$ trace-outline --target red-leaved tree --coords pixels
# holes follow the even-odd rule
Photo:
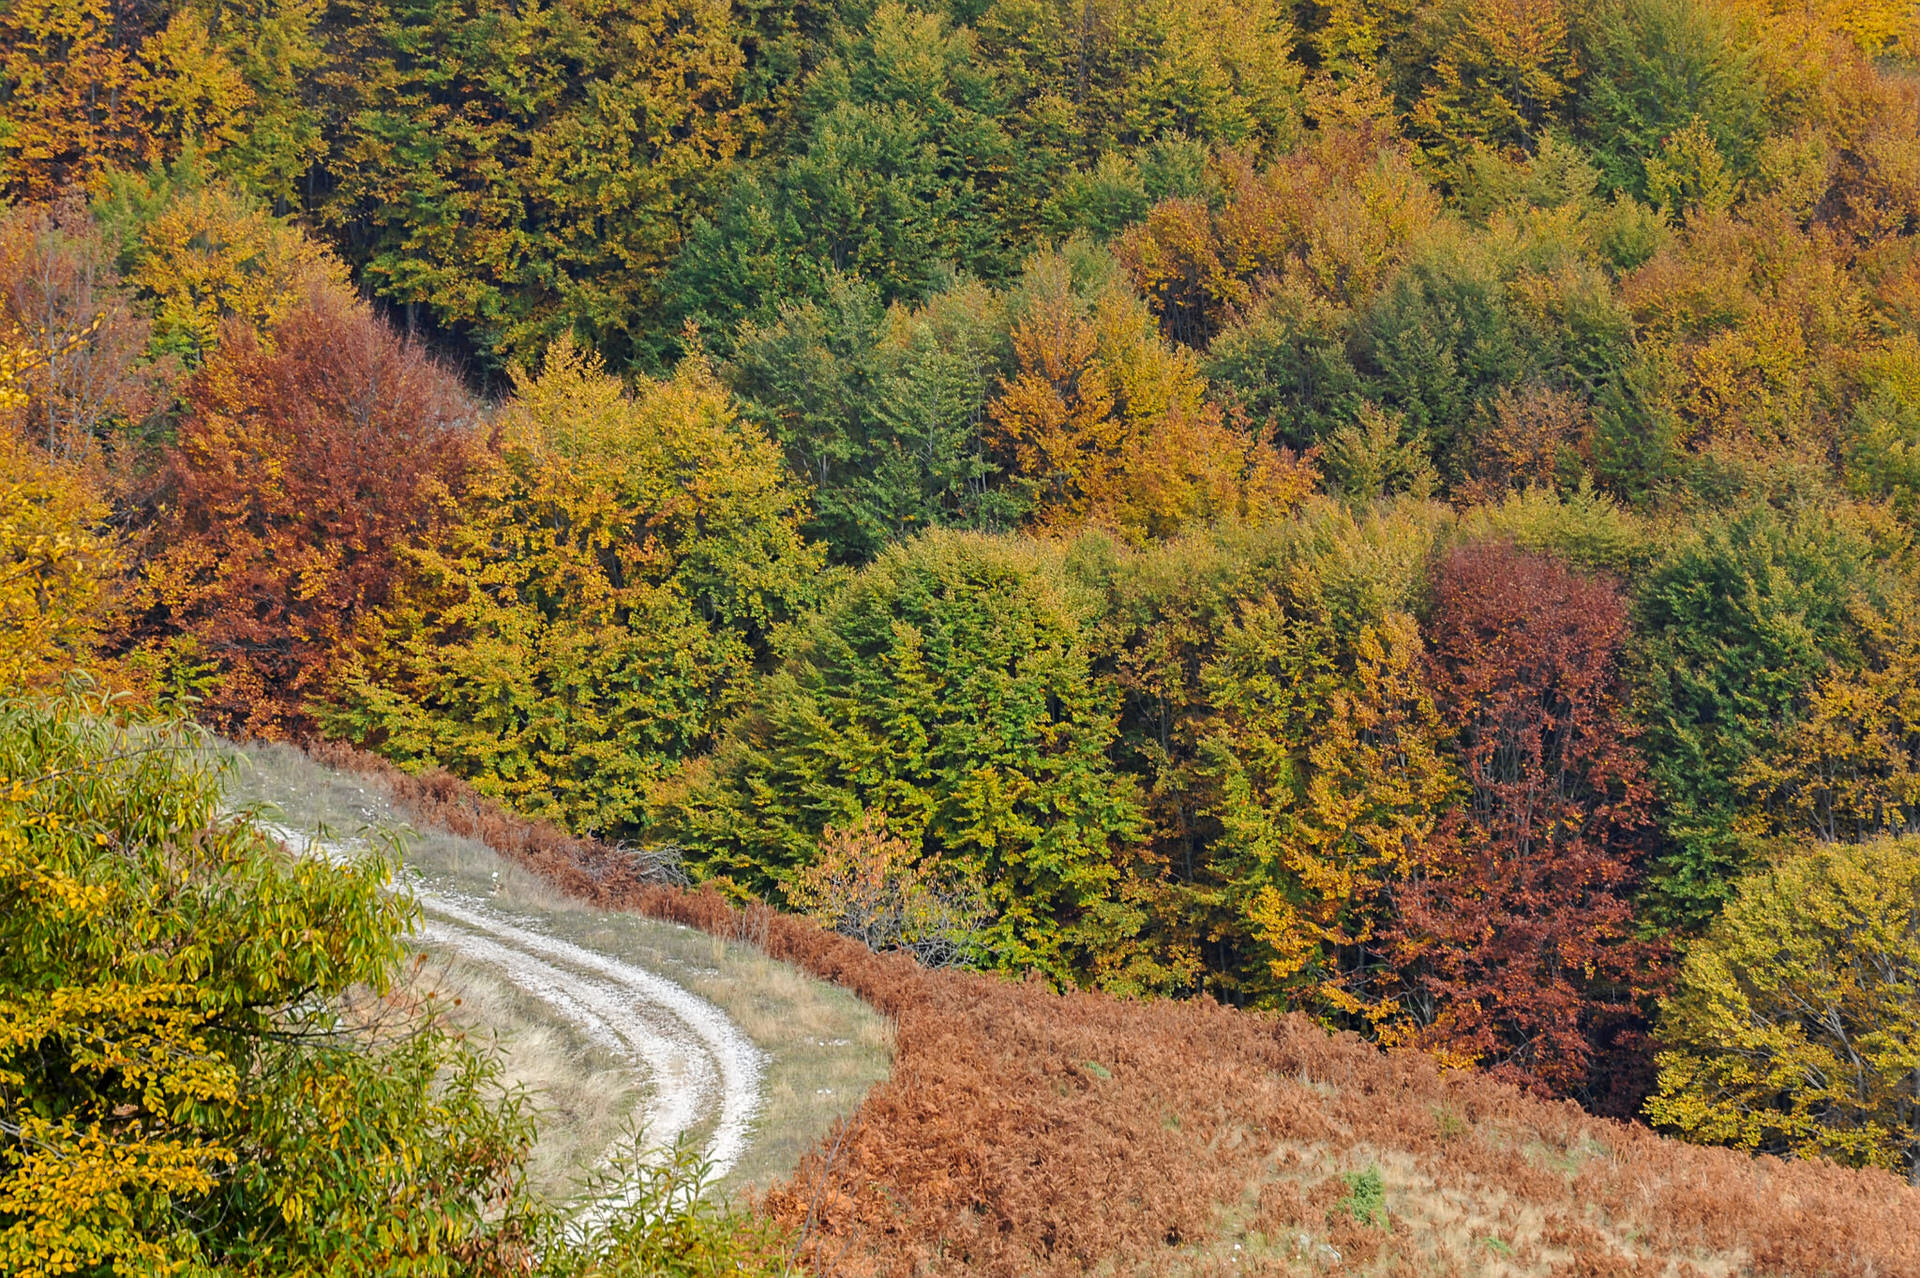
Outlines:
[[[271,736],[302,725],[304,702],[325,685],[361,619],[388,599],[408,547],[444,519],[479,454],[474,407],[456,379],[353,298],[320,289],[288,314],[265,342],[243,329],[234,329],[186,389],[190,410],[160,474],[159,506],[144,571],[148,608],[141,627],[177,680],[198,673],[204,718],[226,730]]]
[[[1658,987],[1662,963],[1658,948],[1638,940],[1626,892],[1649,827],[1649,787],[1619,700],[1615,663],[1627,627],[1626,606],[1616,585],[1502,544],[1457,548],[1438,567],[1429,640],[1429,673],[1437,709],[1450,728],[1470,793],[1441,842],[1446,851],[1434,871],[1401,889],[1396,950],[1408,974],[1410,1003],[1423,1045],[1475,1062],[1534,1091],[1580,1097],[1596,1108],[1618,1112],[1631,1106],[1648,1080],[1637,1075],[1644,1010]]]

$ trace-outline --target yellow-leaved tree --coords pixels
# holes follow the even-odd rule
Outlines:
[[[21,381],[30,361],[25,342],[0,336],[0,687],[28,687],[56,680],[88,659],[97,637],[116,555],[111,541],[102,531],[108,511],[81,471],[54,463],[18,435],[13,420],[27,401]]]
[[[1860,668],[1835,665],[1812,690],[1804,718],[1790,729],[1778,748],[1755,756],[1737,775],[1756,804],[1741,823],[1756,834],[1810,837],[1825,842],[1854,842],[1885,834],[1920,834],[1920,618],[1908,611],[1887,619],[1867,616],[1867,662]]]
[[[1012,334],[1017,371],[989,407],[995,442],[1016,485],[1031,504],[1031,520],[1039,529],[1064,530],[1090,523],[1115,529],[1136,542],[1217,520],[1256,524],[1283,516],[1313,490],[1314,470],[1233,423],[1204,401],[1205,381],[1192,351],[1165,342],[1143,300],[1121,286],[1111,284],[1089,300],[1076,296],[1062,271],[1049,278],[1051,263],[1041,261],[1038,297]]]
[[[521,1106],[498,1087],[492,1062],[396,986],[412,905],[390,887],[393,860],[376,854],[347,864],[293,856],[252,819],[222,815],[221,781],[195,734],[123,721],[112,702],[93,698],[24,699],[0,694],[0,1272],[34,1278],[66,1274],[503,1273],[525,1256],[531,1205],[518,1188],[518,1162],[532,1136]]]
[[[1298,1000],[1336,1018],[1393,1038],[1402,1018],[1395,980],[1386,969],[1382,928],[1391,916],[1391,886],[1426,872],[1439,815],[1454,797],[1458,781],[1441,748],[1443,728],[1420,673],[1423,650],[1417,627],[1408,614],[1393,610],[1347,634],[1314,596],[1320,583],[1314,580],[1298,599],[1250,601],[1220,640],[1220,653],[1200,675],[1215,707],[1215,719],[1199,745],[1199,772],[1206,782],[1201,811],[1221,827],[1213,849],[1220,880],[1260,969],[1247,972],[1246,987],[1264,1001]]]
[[[1579,70],[1569,36],[1567,16],[1558,0],[1467,0],[1442,17],[1447,30],[1433,68],[1433,80],[1412,111],[1412,125],[1429,143],[1437,158],[1452,158],[1483,144],[1498,150],[1533,147],[1570,97]]]
[[[702,360],[690,360],[667,382],[643,381],[633,396],[599,362],[562,339],[539,376],[516,375],[516,396],[499,419],[501,446],[470,491],[458,523],[409,558],[408,583],[381,615],[377,632],[321,720],[331,731],[359,740],[406,764],[446,767],[521,810],[583,829],[632,833],[643,820],[649,786],[704,748],[750,687],[755,668],[767,659],[771,632],[810,603],[822,583],[823,556],[798,533],[805,502],[771,440],[739,415]]]
[[[1660,1017],[1659,1090],[1646,1106],[1649,1118],[1689,1139],[1774,1153],[1829,1157],[1845,1163],[1886,1168],[1920,1185],[1920,841],[1911,837],[1817,848],[1747,876],[1706,937],[1689,951],[1677,989]]]
[[[223,324],[233,320],[265,334],[314,289],[343,286],[347,272],[341,263],[292,223],[272,215],[261,203],[217,183],[173,198],[144,228],[126,279],[151,301],[155,345],[181,356],[190,366],[199,364],[212,350]]]

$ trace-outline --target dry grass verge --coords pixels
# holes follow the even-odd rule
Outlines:
[[[1284,1273],[1657,1275],[1920,1275],[1920,1193],[1887,1175],[1685,1145],[1463,1073],[1444,1073],[1421,1054],[1383,1054],[1352,1036],[1331,1036],[1301,1016],[1254,1016],[1205,1001],[1143,1004],[972,974],[925,972],[899,956],[880,956],[800,919],[643,881],[614,849],[512,816],[443,774],[416,778],[336,746],[320,752],[327,762],[382,777],[401,803],[424,819],[477,838],[577,898],[751,940],[769,955],[848,988],[897,1021],[894,1075],[874,1090],[836,1139],[809,1152],[795,1177],[765,1195],[764,1209],[803,1231],[802,1249],[817,1271],[844,1274]]]

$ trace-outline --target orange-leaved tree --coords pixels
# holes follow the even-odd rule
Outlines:
[[[12,331],[25,361],[16,369],[18,389],[24,393],[22,429],[54,457],[86,458],[116,434],[145,423],[166,399],[172,373],[170,362],[147,359],[150,326],[127,296],[105,235],[83,206],[69,200],[50,208],[26,206],[0,216],[0,326]]]
[[[1165,332],[1176,341],[1204,347],[1235,318],[1248,314],[1261,294],[1284,284],[1340,309],[1362,305],[1399,261],[1409,241],[1437,219],[1441,200],[1413,168],[1404,146],[1378,130],[1364,127],[1329,130],[1264,170],[1233,156],[1218,163],[1216,179],[1224,194],[1217,207],[1201,200],[1166,200],[1123,237],[1118,251],[1130,275],[1152,304]]]
[[[1204,402],[1205,384],[1193,354],[1164,342],[1140,299],[1113,283],[1088,301],[1076,296],[1062,273],[1051,278],[1043,260],[1034,305],[1012,332],[1016,371],[989,406],[993,440],[1016,487],[1024,492],[1038,528],[1060,530],[1090,522],[1115,529],[1136,541],[1173,534],[1186,526],[1222,519],[1255,523],[1282,516],[1313,489],[1313,469],[1223,417],[1217,408]]]
[[[1045,527],[1081,519],[1113,481],[1118,457],[1128,438],[1128,425],[1118,410],[1118,391],[1112,371],[1101,359],[1097,331],[1080,310],[1077,300],[1065,286],[1049,290],[1012,334],[1018,373],[1003,385],[990,410],[998,445],[1031,501],[1036,522]]]
[[[1452,1058],[1475,1062],[1525,1086],[1619,1109],[1647,1082],[1631,1073],[1643,1038],[1644,1004],[1660,988],[1660,950],[1637,939],[1627,893],[1648,828],[1650,788],[1623,713],[1615,665],[1627,626],[1625,601],[1611,581],[1579,575],[1554,560],[1495,543],[1456,548],[1439,566],[1430,629],[1429,676],[1440,715],[1453,727],[1469,796],[1452,823],[1449,857],[1400,893],[1395,957],[1408,974],[1407,1006],[1420,1024],[1412,1038]]]
[[[324,687],[367,615],[391,597],[404,546],[418,542],[448,514],[448,496],[464,484],[478,453],[475,411],[457,381],[358,302],[331,291],[317,291],[290,312],[267,340],[237,329],[186,388],[190,412],[163,464],[156,516],[143,574],[145,612],[137,636],[163,655],[169,679],[193,678],[204,689],[206,717],[225,729],[273,735],[304,723],[304,702]]]

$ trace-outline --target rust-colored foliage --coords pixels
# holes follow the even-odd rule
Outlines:
[[[1439,566],[1429,648],[1429,676],[1441,718],[1452,725],[1470,796],[1447,833],[1454,845],[1435,872],[1400,893],[1399,958],[1410,967],[1411,1004],[1424,1024],[1415,1040],[1526,1087],[1561,1095],[1581,1094],[1600,1107],[1629,1112],[1646,1080],[1632,1078],[1642,1005],[1659,990],[1659,951],[1636,940],[1625,889],[1648,827],[1649,787],[1620,707],[1614,665],[1627,625],[1625,604],[1616,586],[1500,543],[1457,548]]]
[[[1478,414],[1471,435],[1468,467],[1472,476],[1458,487],[1462,497],[1495,503],[1508,492],[1532,487],[1551,488],[1565,469],[1577,472],[1592,454],[1593,421],[1587,405],[1567,392],[1539,384],[1528,384],[1519,388],[1501,387],[1488,407]]]
[[[379,777],[416,816],[482,840],[579,898],[750,940],[773,956],[847,988],[897,1021],[895,1068],[836,1137],[807,1155],[793,1180],[769,1191],[762,1209],[798,1230],[812,1272],[831,1275],[1155,1273],[1176,1264],[1195,1273],[1295,1272],[1299,1265],[1235,1263],[1226,1209],[1257,1200],[1252,1229],[1283,1244],[1304,1233],[1358,1262],[1396,1252],[1417,1272],[1484,1273],[1490,1237],[1509,1239],[1511,1268],[1577,1274],[1694,1273],[1702,1255],[1741,1255],[1750,1274],[1920,1274],[1920,1194],[1885,1174],[1686,1145],[1528,1096],[1486,1075],[1443,1070],[1421,1052],[1383,1053],[1352,1035],[1331,1035],[1300,1015],[1275,1017],[1230,1010],[1208,1000],[1142,1003],[977,974],[924,971],[903,955],[879,956],[804,919],[645,881],[638,864],[617,849],[514,817],[443,773],[414,778],[340,746],[319,746],[322,760]],[[1386,1166],[1390,1232],[1357,1221],[1338,1206],[1349,1189],[1337,1168]],[[1470,1203],[1485,1232],[1445,1230]]]
[[[476,454],[474,411],[456,380],[355,300],[323,290],[292,310],[267,341],[234,329],[186,390],[191,411],[163,465],[160,505],[144,575],[148,607],[140,637],[164,644],[176,669],[203,663],[209,680],[203,716],[226,730],[272,735],[302,722],[303,702],[325,685],[364,615],[390,598],[404,546],[416,542],[448,512],[447,495],[463,483]]]

